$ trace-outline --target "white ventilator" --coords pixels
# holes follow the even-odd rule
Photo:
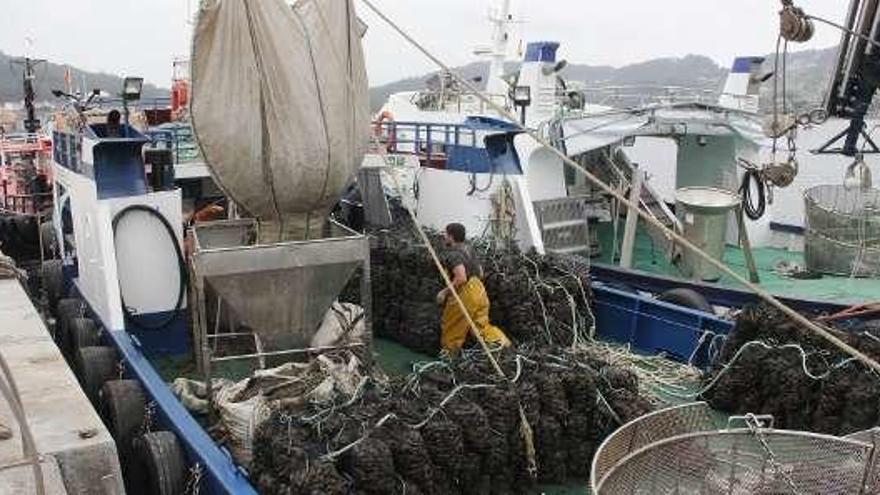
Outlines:
[[[368,86],[360,36],[362,30],[351,0],[299,0],[292,7],[282,0],[206,0],[200,11],[193,41],[192,68],[192,119],[203,154],[217,183],[232,200],[261,221],[263,241],[300,240],[320,234],[319,228],[362,162],[369,138]]]

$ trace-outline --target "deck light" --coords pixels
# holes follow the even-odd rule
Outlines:
[[[137,101],[141,99],[141,97],[144,79],[139,77],[125,77],[123,85],[123,92],[122,96],[124,101]]]
[[[513,97],[515,105],[523,107],[531,105],[531,90],[530,86],[518,86],[514,89],[514,93]]]
[[[516,86],[513,91],[513,101],[515,106],[520,108],[521,118],[521,123],[525,126],[526,118],[526,107],[530,106],[531,102],[531,90],[530,86]]]

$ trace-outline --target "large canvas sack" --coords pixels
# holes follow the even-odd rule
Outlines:
[[[204,156],[215,179],[224,192],[248,212],[268,224],[261,237],[275,235],[283,241],[314,236],[316,230],[307,226],[321,223],[352,179],[362,160],[370,134],[368,87],[360,36],[361,28],[351,0],[300,0],[291,8],[282,0],[204,0],[194,35],[192,61],[192,121]]]

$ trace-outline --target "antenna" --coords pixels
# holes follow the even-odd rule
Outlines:
[[[38,65],[45,62],[45,60],[32,58],[28,56],[10,61],[14,65],[18,65],[22,67],[22,75],[23,97],[26,113],[26,117],[24,123],[24,127],[27,133],[32,134],[36,133],[41,127],[41,123],[36,117],[35,105],[36,95],[35,83],[36,79],[35,67]],[[26,38],[26,45],[33,46],[33,38]]]
[[[513,21],[511,10],[511,0],[497,0],[496,7],[490,14],[490,22],[492,26],[492,46],[490,56],[490,66],[487,83],[487,92],[494,95],[507,94],[509,87],[503,78],[504,74],[504,65],[506,60],[511,35],[510,28]]]
[[[32,56],[33,52],[33,46],[35,42],[35,38],[28,36],[27,35],[24,39],[25,43],[25,56],[26,58],[30,58]]]

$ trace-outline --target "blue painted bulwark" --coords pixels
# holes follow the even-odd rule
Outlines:
[[[527,45],[525,58],[525,62],[533,62],[556,63],[556,53],[560,45],[558,42],[532,42]]]
[[[215,494],[256,495],[257,492],[244,473],[235,463],[227,451],[220,448],[178,400],[135,342],[126,331],[117,330],[108,332],[110,339],[124,361],[127,375],[131,378],[137,379],[144,387],[146,395],[156,404],[160,426],[174,432],[186,451],[189,465],[198,463],[203,469],[204,475],[200,489],[202,493]]]
[[[486,137],[484,141],[492,173],[496,173],[512,175],[520,175],[523,173],[520,159],[514,145],[514,138],[522,132],[519,131],[506,132],[508,133],[494,134]]]
[[[800,235],[804,235],[805,231],[805,227],[794,225],[774,222],[770,222],[770,230],[776,232],[780,232],[793,234]]]
[[[102,331],[102,344],[111,346],[116,349],[123,364],[124,378],[135,379],[141,384],[148,399],[156,404],[158,429],[174,432],[185,451],[188,465],[193,466],[197,464],[203,469],[203,477],[200,486],[200,493],[215,495],[232,494],[239,495],[257,495],[257,491],[250,482],[245,471],[236,464],[230,453],[218,445],[173,393],[164,379],[156,370],[149,358],[158,349],[151,349],[140,339],[121,329]],[[71,285],[70,297],[83,297],[70,276],[74,273],[68,271],[65,263],[65,281]],[[91,308],[87,306],[86,315],[106,325]],[[156,339],[170,338],[167,332],[156,332]],[[186,326],[179,328],[174,327],[171,331],[186,332]],[[163,315],[152,315],[158,318]]]
[[[517,126],[505,121],[488,117],[467,117],[462,124],[434,123],[395,121],[378,123],[385,133],[394,137],[388,148],[392,153],[418,153],[427,155],[427,150],[433,150],[432,162],[425,166],[442,168],[446,170],[476,174],[495,174],[522,175],[522,167],[513,143],[513,139],[519,132]]]
[[[691,281],[678,278],[639,271],[601,263],[592,263],[591,268],[591,274],[595,280],[611,283],[625,284],[639,290],[659,294],[675,288],[688,288],[698,292],[714,305],[732,308],[739,308],[751,304],[756,304],[761,301],[760,297],[749,291],[728,287],[717,284]],[[846,309],[851,305],[824,301],[783,297],[777,297],[781,302],[798,311],[833,314]]]
[[[691,362],[695,367],[706,368],[711,365],[710,345],[718,349],[719,341],[733,329],[733,323],[710,314],[658,301],[652,298],[607,287],[594,286],[596,327],[599,336],[608,340],[631,345],[635,351],[649,355],[664,354],[669,358],[684,363]]]
[[[99,140],[93,149],[93,176],[97,186],[99,199],[115,198],[142,195],[147,193],[144,164],[142,157],[142,147],[149,142],[148,138],[130,126],[123,126],[120,135],[125,137],[107,137],[107,126],[103,124],[94,124],[89,126],[93,139]]]
[[[762,57],[751,56],[749,57],[739,57],[735,59],[733,66],[731,70],[732,73],[744,73],[748,74],[752,72],[752,70],[755,65],[763,63],[765,59]]]
[[[192,352],[192,346],[187,324],[186,309],[181,309],[175,319],[171,321],[168,327],[158,330],[142,330],[128,323],[127,331],[137,339],[149,355],[154,356],[163,355],[178,356],[187,355]],[[154,327],[162,322],[169,321],[174,311],[138,315],[135,316],[137,322],[147,327]]]
[[[57,131],[53,132],[53,159],[61,166],[96,181],[98,198],[102,199],[143,195],[147,192],[142,151],[143,145],[149,142],[148,138],[133,128],[124,125],[120,135],[126,137],[112,138],[106,137],[107,132],[105,124],[91,124],[83,135],[97,142],[92,148],[93,163],[88,163],[82,160],[82,135]]]

